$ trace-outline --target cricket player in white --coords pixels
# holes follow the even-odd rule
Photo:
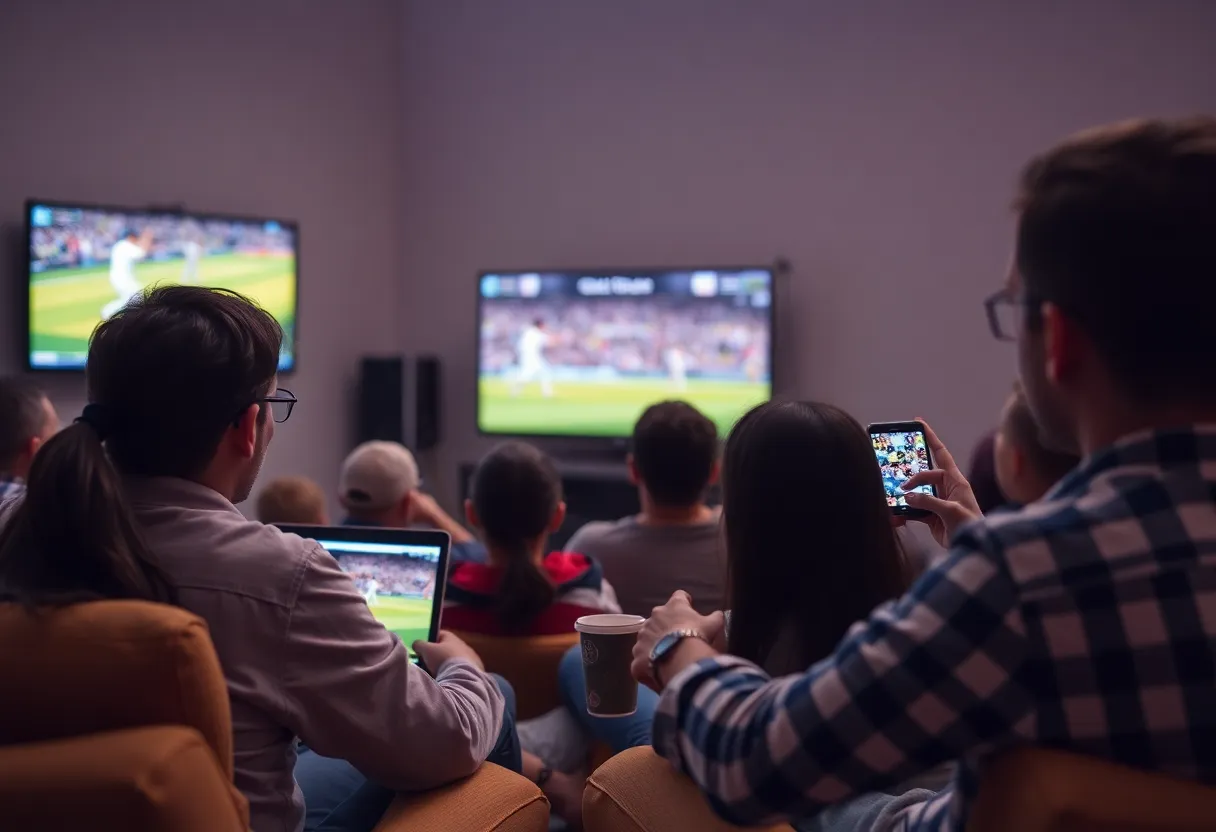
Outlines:
[[[370,578],[367,583],[367,591],[364,596],[366,601],[369,606],[378,606],[378,596],[379,582],[374,578]]]
[[[107,320],[126,305],[141,289],[134,275],[134,264],[147,256],[151,243],[151,231],[146,229],[142,235],[137,236],[134,230],[131,230],[111,247],[109,280],[118,296],[103,307],[101,314],[102,320]]]
[[[182,283],[196,283],[198,279],[198,269],[202,251],[202,245],[195,239],[187,239],[182,245],[182,250],[184,261]]]
[[[544,356],[544,350],[549,341],[549,335],[544,331],[545,325],[543,320],[538,318],[521,333],[518,343],[518,356],[519,360],[517,372],[512,389],[512,396],[518,395],[523,385],[533,381],[539,381],[542,395],[547,398],[553,395],[550,368]]]
[[[669,374],[674,390],[683,391],[687,390],[686,367],[686,359],[682,350],[678,347],[672,347],[667,350],[666,355]]]

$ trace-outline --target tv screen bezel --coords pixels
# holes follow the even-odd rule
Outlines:
[[[628,441],[629,435],[603,435],[579,433],[519,432],[496,432],[484,430],[481,423],[481,373],[482,357],[481,346],[482,298],[481,287],[483,278],[489,275],[558,274],[574,274],[581,277],[609,277],[623,275],[636,276],[671,273],[707,271],[722,272],[765,271],[770,275],[770,301],[768,306],[769,334],[767,362],[769,373],[769,402],[775,396],[776,370],[777,284],[781,269],[776,264],[752,265],[631,267],[586,269],[563,267],[508,269],[484,269],[477,272],[474,287],[476,294],[476,312],[474,325],[475,362],[474,419],[477,436],[484,438],[506,439],[510,438],[577,441],[616,444]],[[727,436],[723,433],[719,438],[724,440]]]
[[[212,212],[201,212],[156,206],[138,207],[114,204],[27,198],[24,205],[24,276],[22,330],[23,367],[25,372],[59,374],[84,373],[86,366],[71,366],[53,367],[33,364],[31,346],[32,306],[32,210],[36,206],[64,209],[78,209],[160,217],[174,217],[204,221],[211,220],[256,224],[273,222],[290,229],[294,235],[295,285],[293,309],[292,358],[290,366],[277,370],[280,374],[289,375],[295,372],[299,365],[300,323],[299,318],[301,283],[301,241],[298,221],[267,216],[257,216]]]

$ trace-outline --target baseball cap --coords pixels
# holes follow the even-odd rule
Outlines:
[[[376,510],[387,508],[398,502],[420,485],[420,476],[415,458],[407,448],[398,443],[386,441],[369,441],[358,446],[348,455],[341,468],[339,480],[339,498],[346,507]]]

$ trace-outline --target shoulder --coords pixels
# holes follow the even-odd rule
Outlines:
[[[616,521],[592,521],[581,527],[570,539],[566,546],[568,552],[583,552],[586,547],[593,547],[610,543],[614,537],[619,536],[623,530],[636,527],[637,523],[633,517],[629,517]],[[590,554],[600,554],[594,551]]]

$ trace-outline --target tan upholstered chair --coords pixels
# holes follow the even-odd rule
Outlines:
[[[1216,829],[1216,788],[1160,775],[1135,770],[1095,758],[1042,749],[1023,748],[1006,753],[985,768],[977,798],[968,820],[968,832],[1195,832]]]
[[[503,676],[515,690],[517,702],[517,719],[524,720],[540,716],[561,705],[557,679],[558,666],[564,654],[580,640],[578,634],[572,631],[568,634],[522,637],[491,636],[470,632],[455,633],[478,653],[489,672]]]
[[[180,609],[142,602],[101,601],[32,613],[14,604],[0,604],[0,761],[0,816],[14,828],[60,829],[96,828],[102,819],[109,827],[136,830],[247,830],[249,807],[232,783],[232,735],[227,689],[203,620]]]
[[[726,832],[742,829],[723,821],[714,814],[693,782],[673,770],[670,764],[647,747],[627,750],[613,757],[597,769],[589,779],[583,801],[584,825],[586,832]],[[775,832],[792,832],[791,826],[781,825],[760,828]]]
[[[233,786],[232,732],[227,688],[204,621],[184,610],[145,602],[101,601],[32,613],[13,604],[0,604],[0,826],[41,831],[115,828],[130,832],[222,832],[248,829],[248,803]],[[509,832],[542,832],[547,829],[548,805],[538,788],[524,778],[488,763],[467,780],[427,793],[400,796],[376,829],[381,832],[451,828]],[[458,819],[459,827],[437,822],[437,818]]]

